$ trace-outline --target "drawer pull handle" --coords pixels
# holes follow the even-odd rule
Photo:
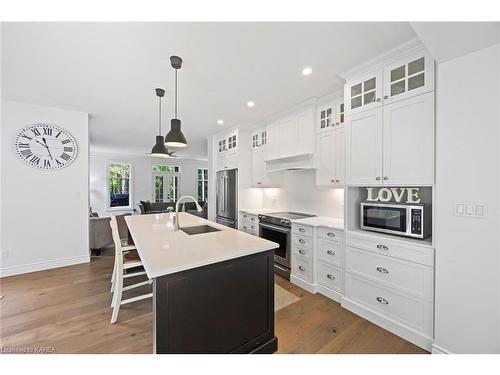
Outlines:
[[[255,229],[255,226],[253,225],[252,224],[251,229]]]
[[[378,246],[377,244],[377,248],[381,250],[389,250],[389,248],[387,246],[379,244]]]
[[[243,227],[246,231],[247,227],[247,226],[243,226]]]
[[[302,271],[305,271],[305,267],[301,266],[299,266],[298,269]]]
[[[300,250],[298,251],[299,253],[304,255],[305,253],[305,251],[304,250]]]
[[[331,250],[328,250],[327,253],[328,254],[333,256],[334,254],[335,256],[335,252]]]
[[[335,234],[331,232],[329,232],[326,234],[330,237],[335,237]]]
[[[327,274],[327,278],[332,279],[330,280],[335,280],[335,277],[331,274]]]
[[[381,273],[388,274],[389,272],[386,268],[382,267],[377,267],[376,270]]]
[[[305,229],[303,228],[299,228],[300,233],[301,232],[305,232]]]
[[[380,303],[386,305],[390,303],[385,299],[382,297],[376,297],[376,300]]]
[[[303,244],[306,242],[304,239],[299,239],[299,242]]]

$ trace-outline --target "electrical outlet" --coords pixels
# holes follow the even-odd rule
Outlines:
[[[482,218],[487,218],[487,206],[483,204],[463,203],[454,203],[454,215],[459,217]]]

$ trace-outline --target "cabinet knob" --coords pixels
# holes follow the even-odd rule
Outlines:
[[[329,232],[326,234],[330,237],[335,237],[335,234],[331,232]]]
[[[305,271],[305,267],[301,266],[299,266],[298,269],[302,271]]]
[[[385,95],[384,98],[385,100],[389,99],[388,95]]]
[[[303,228],[299,228],[300,233],[301,232],[305,232],[305,229]]]
[[[258,185],[262,184],[260,183],[262,182],[257,182]]]
[[[382,297],[376,297],[376,299],[379,303],[387,305],[388,304],[390,303],[385,299]]]
[[[383,176],[385,177],[382,179],[387,180],[390,178],[388,176]]]
[[[388,274],[389,272],[386,268],[382,267],[377,267],[376,270],[381,273]]]
[[[378,175],[376,178],[377,181],[381,179]]]
[[[301,249],[298,251],[298,252],[303,255],[305,254],[305,251]]]
[[[336,181],[334,180],[333,178],[331,181],[332,183]]]
[[[327,253],[328,254],[333,256],[334,254],[335,256],[335,252],[331,250],[328,250]]]
[[[382,99],[378,98],[377,97],[376,102],[380,102],[381,100]]]
[[[299,239],[299,242],[303,244],[305,243],[305,240],[303,239]]]
[[[335,280],[335,277],[331,274],[327,274],[327,277],[332,280]]]
[[[378,244],[377,247],[379,250],[388,250],[390,249],[386,246],[381,244]]]

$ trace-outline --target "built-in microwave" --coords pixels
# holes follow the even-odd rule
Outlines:
[[[361,202],[360,219],[360,223],[361,229],[422,239],[431,235],[431,218],[432,210],[430,204],[399,204],[385,203]]]

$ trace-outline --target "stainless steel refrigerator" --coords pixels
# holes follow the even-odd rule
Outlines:
[[[217,208],[216,222],[233,228],[237,228],[237,220],[238,216],[237,213],[238,209],[237,205],[238,199],[237,195],[238,173],[237,169],[233,169],[229,170],[225,170],[217,172],[216,197],[216,210]]]

